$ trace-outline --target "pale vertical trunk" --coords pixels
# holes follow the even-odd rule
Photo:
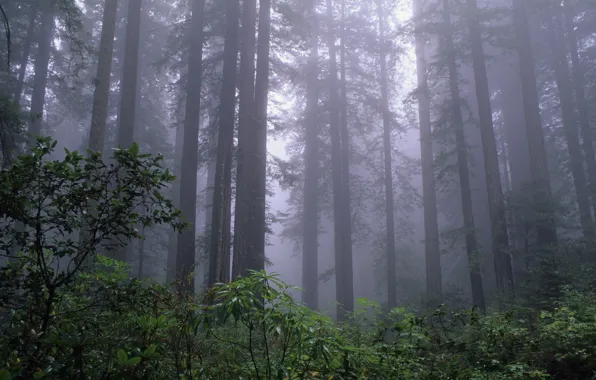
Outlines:
[[[26,71],[28,65],[31,47],[34,39],[35,23],[38,13],[39,1],[35,1],[31,6],[28,22],[28,26],[24,43],[21,53],[21,57],[17,79],[17,81],[14,92],[14,102],[19,106],[22,95]]]
[[[426,60],[425,40],[421,31],[417,29],[415,43],[417,71],[417,83],[418,87],[417,94],[420,129],[421,160],[422,166],[422,183],[424,214],[425,251],[427,296],[434,302],[441,298],[442,292],[442,275],[440,258],[439,235],[437,213],[435,180],[433,163],[434,159],[432,139],[429,93]],[[423,11],[422,0],[414,0],[414,9],[415,17],[420,17]]]
[[[594,216],[596,217],[596,155],[593,143],[593,134],[590,126],[589,107],[586,98],[584,85],[585,81],[584,70],[581,63],[578,51],[578,39],[573,20],[574,17],[572,8],[569,0],[565,0],[563,3],[565,15],[565,22],[567,41],[571,59],[572,75],[577,109],[579,113],[580,130],[582,139],[582,146],[586,160],[589,184],[592,201],[592,208]]]
[[[542,246],[557,245],[557,236],[552,194],[541,118],[535,71],[530,34],[528,28],[527,4],[526,0],[513,0],[513,11],[517,45],[517,52],[519,60],[519,73],[522,90],[526,131],[532,176],[532,184],[536,199],[541,202],[541,218],[536,221],[538,244]]]
[[[377,5],[379,27],[380,71],[380,79],[381,99],[383,126],[384,171],[385,181],[386,225],[386,246],[387,286],[388,308],[393,310],[397,305],[396,253],[395,236],[393,177],[392,169],[391,118],[389,107],[388,92],[388,80],[386,62],[386,43],[385,38],[384,9],[382,0],[378,0]]]
[[[547,17],[547,30],[551,46],[552,63],[555,74],[555,79],[560,101],[563,125],[569,156],[569,168],[572,175],[583,234],[586,239],[594,239],[594,222],[591,215],[588,188],[585,177],[584,164],[573,102],[573,87],[571,83],[566,51],[562,37],[557,31],[557,28],[550,14]]]
[[[303,302],[310,308],[314,310],[318,308],[318,237],[319,222],[318,207],[319,170],[319,163],[318,112],[319,108],[318,103],[319,99],[318,84],[318,58],[319,30],[316,10],[317,0],[311,0],[308,11],[308,18],[311,34],[309,38],[309,56],[307,64],[307,78],[305,122],[305,148],[304,152],[305,174],[303,193],[303,205],[302,226],[303,230],[302,243],[303,256],[302,260],[302,288],[304,288]]]

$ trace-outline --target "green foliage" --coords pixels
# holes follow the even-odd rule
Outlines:
[[[130,278],[126,265],[97,253],[113,250],[115,241],[140,237],[134,226],[166,223],[181,229],[179,214],[159,192],[173,177],[159,165],[162,158],[140,154],[138,146],[116,151],[108,166],[97,153],[89,152],[86,157],[67,151],[64,159],[50,162],[47,158],[57,142],[41,138],[30,154],[19,156],[11,167],[0,172],[0,209],[3,219],[2,249],[9,254],[0,277],[0,380],[31,379],[447,379],[586,379],[594,376],[596,365],[596,297],[591,283],[563,281],[549,297],[548,309],[539,304],[481,317],[475,309],[454,314],[443,307],[425,316],[398,308],[384,314],[380,305],[363,299],[349,322],[340,324],[295,302],[290,295],[291,288],[273,274],[257,272],[228,284],[218,284],[201,298],[175,292],[172,288]],[[72,235],[84,227],[86,239],[76,240]]]

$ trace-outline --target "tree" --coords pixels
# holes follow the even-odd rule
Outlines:
[[[28,25],[24,45],[22,49],[16,86],[14,92],[14,101],[18,106],[21,100],[26,71],[29,60],[31,45],[33,44],[36,21],[38,13],[39,1],[35,1],[31,6],[28,21]]]
[[[394,205],[393,180],[393,169],[391,151],[392,146],[391,139],[391,126],[392,122],[389,108],[388,83],[386,63],[386,51],[384,11],[383,0],[377,0],[379,39],[380,67],[380,75],[381,101],[383,124],[383,140],[384,162],[386,214],[386,254],[388,298],[388,308],[392,309],[397,306],[396,260]]]
[[[424,219],[425,253],[426,277],[426,286],[427,296],[431,299],[437,299],[441,297],[442,291],[442,279],[439,243],[439,232],[434,170],[433,163],[434,159],[432,138],[431,121],[426,59],[426,44],[425,37],[420,27],[420,18],[423,11],[423,0],[414,0],[414,16],[416,25],[415,40],[416,65],[417,77],[417,88],[416,92],[418,104],[418,114],[420,130],[421,161],[422,167],[422,184]]]
[[[467,19],[471,42],[472,58],[480,124],[481,137],[483,150],[486,179],[486,186],[488,194],[488,202],[492,236],[492,245],[494,257],[495,271],[498,289],[513,295],[513,274],[511,264],[511,259],[507,250],[509,245],[504,200],[499,169],[499,161],[494,128],[489,86],[482,37],[482,30],[479,18],[479,12],[476,0],[466,0],[469,13]]]
[[[260,0],[256,74],[255,97],[255,104],[256,116],[254,121],[255,139],[255,147],[251,161],[255,171],[252,184],[252,193],[249,211],[250,224],[254,227],[251,231],[248,258],[248,268],[254,270],[265,270],[266,219],[267,162],[267,139],[270,62],[271,24],[271,0]]]
[[[113,55],[114,39],[118,1],[116,0],[106,0],[104,6],[100,44],[96,78],[95,79],[95,87],[93,99],[93,106],[89,139],[88,144],[90,150],[102,152],[104,150],[104,146],[106,130],[106,122],[108,114],[108,102],[110,86],[112,59]]]
[[[329,104],[330,130],[332,150],[333,213],[335,264],[337,311],[337,317],[340,321],[345,317],[345,313],[353,310],[353,291],[350,279],[352,274],[346,273],[345,254],[347,241],[345,227],[343,219],[347,217],[344,200],[343,169],[341,138],[340,114],[341,104],[339,93],[336,47],[336,40],[334,30],[333,0],[326,0],[327,12],[327,42],[329,53]]]
[[[34,68],[35,70],[33,88],[31,100],[30,118],[28,131],[29,135],[29,145],[34,144],[37,138],[41,133],[48,75],[48,70],[54,26],[54,9],[52,4],[48,2],[42,9],[42,16],[41,25],[38,36],[38,50],[36,55]]]
[[[123,65],[122,78],[120,88],[120,104],[118,116],[118,146],[122,148],[128,148],[133,142],[136,125],[136,114],[138,103],[138,71],[142,0],[129,0],[126,30],[125,52]],[[131,257],[130,246],[126,245],[118,255],[118,259],[124,261],[130,261]]]
[[[251,201],[251,188],[250,184],[254,178],[254,162],[249,161],[253,158],[252,150],[256,141],[255,130],[256,121],[255,114],[255,50],[256,40],[255,36],[256,30],[256,0],[245,0],[242,4],[242,27],[240,51],[240,68],[238,80],[239,101],[238,114],[238,143],[236,155],[236,195],[234,219],[233,260],[233,278],[247,274],[250,247],[249,242],[252,238],[250,231],[249,209]]]
[[[463,126],[462,107],[459,88],[455,46],[454,45],[449,0],[442,0],[442,11],[444,26],[444,48],[448,58],[449,91],[451,96],[450,119],[455,132],[457,156],[457,162],[460,184],[460,191],[466,241],[466,248],[467,252],[473,303],[482,310],[486,310],[482,279],[479,269],[478,249],[473,212],[468,163],[468,155]]]
[[[212,286],[218,282],[227,282],[230,275],[230,240],[231,236],[230,229],[232,185],[232,157],[235,117],[236,95],[236,80],[238,48],[238,24],[240,13],[240,0],[226,0],[226,12],[225,41],[223,57],[224,61],[219,114],[219,122],[216,163],[213,196],[210,247],[210,264],[208,286]]]
[[[304,121],[305,144],[303,158],[305,167],[303,191],[302,218],[302,287],[304,288],[303,301],[308,307],[314,310],[318,309],[318,293],[319,275],[318,271],[319,199],[318,195],[320,174],[319,159],[319,125],[318,121],[319,101],[319,67],[318,63],[319,57],[318,47],[319,43],[319,23],[316,10],[317,0],[311,0],[308,5],[307,14],[307,24],[310,30],[309,41],[309,54],[306,70],[306,107]]]
[[[555,80],[559,95],[563,122],[563,128],[565,132],[565,137],[570,158],[569,163],[570,170],[572,174],[583,233],[586,240],[595,238],[594,221],[591,214],[588,188],[585,177],[584,164],[577,125],[577,120],[573,102],[574,98],[573,91],[573,87],[570,77],[569,69],[567,61],[567,53],[564,40],[560,30],[557,26],[560,17],[550,11],[546,16],[547,22],[547,32],[551,43],[552,63],[555,73]],[[553,22],[553,15],[555,19]]]
[[[574,14],[572,5],[570,0],[563,1],[566,40],[570,54],[572,76],[576,105],[579,116],[580,131],[582,139],[582,144],[588,172],[588,179],[592,200],[592,208],[596,216],[596,155],[593,144],[593,136],[590,124],[590,119],[584,84],[585,79],[584,70],[578,52],[578,41],[576,29],[574,22]]]
[[[540,110],[532,48],[528,26],[527,7],[526,0],[513,0],[513,16],[516,39],[516,48],[519,61],[519,73],[523,97],[525,124],[532,177],[531,185],[542,210],[536,223],[537,239],[540,246],[556,245],[558,240],[553,208],[553,200],[547,162]]]
[[[180,208],[184,211],[186,219],[189,223],[190,227],[178,237],[176,260],[176,279],[181,282],[186,290],[193,292],[195,288],[194,276],[195,262],[195,240],[196,216],[198,144],[202,75],[204,14],[205,0],[194,0],[192,5],[191,26],[191,41],[188,65],[188,80],[186,90],[185,117],[184,122],[184,140],[182,150],[182,163],[180,185]]]
[[[340,0],[340,18],[339,27],[340,61],[339,101],[338,105],[339,109],[341,160],[341,199],[343,215],[340,221],[343,236],[342,237],[342,261],[341,276],[345,278],[345,285],[343,291],[346,303],[345,310],[350,312],[353,311],[353,248],[352,223],[352,213],[350,157],[351,157],[351,142],[349,128],[348,111],[349,103],[348,105],[346,47],[346,4],[345,0]],[[333,28],[333,23],[331,23],[329,28]]]

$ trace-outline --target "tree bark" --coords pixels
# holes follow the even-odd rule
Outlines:
[[[256,138],[251,162],[254,166],[255,172],[252,183],[252,190],[251,203],[249,209],[249,223],[253,227],[250,236],[248,258],[248,268],[252,270],[265,270],[266,222],[266,189],[267,175],[266,171],[267,157],[267,129],[270,57],[271,13],[271,0],[260,0],[257,54],[256,80],[255,91],[255,103],[256,117],[254,121],[255,133]]]
[[[553,200],[548,168],[540,110],[535,71],[530,34],[528,28],[528,21],[526,0],[513,0],[513,16],[517,42],[516,47],[519,60],[519,73],[522,90],[526,131],[532,176],[532,184],[535,199],[540,203],[541,216],[536,222],[537,238],[539,246],[556,246],[558,242],[553,204]]]
[[[134,133],[136,126],[136,113],[139,102],[138,95],[139,84],[138,77],[138,70],[140,38],[141,17],[142,7],[142,0],[129,0],[126,31],[125,50],[123,65],[122,77],[120,85],[120,101],[118,117],[118,146],[127,149],[132,145],[134,138]],[[130,244],[128,244],[117,251],[116,259],[126,262],[131,262],[132,254]]]
[[[345,42],[346,38],[345,19],[345,0],[341,0],[340,7],[340,86],[340,132],[342,187],[341,198],[342,196],[342,208],[344,215],[341,220],[342,226],[343,253],[342,268],[346,282],[343,291],[345,295],[346,302],[344,306],[344,310],[350,312],[354,311],[353,290],[353,258],[351,209],[350,167],[350,144],[347,109],[348,109],[346,68],[346,51]]]
[[[319,73],[318,64],[318,48],[319,30],[316,10],[317,0],[310,0],[308,12],[308,21],[311,33],[309,40],[309,56],[307,64],[307,78],[305,122],[305,147],[304,151],[305,175],[303,192],[302,239],[302,248],[303,252],[302,263],[302,286],[304,290],[303,301],[310,309],[314,310],[318,309],[318,237],[319,221],[318,208],[319,196],[318,192],[320,172],[319,163],[318,113],[319,105],[318,77]]]
[[[255,74],[256,14],[256,0],[244,0],[242,4],[242,30],[241,34],[242,42],[240,48],[240,69],[238,81],[239,99],[238,124],[238,144],[236,154],[236,189],[233,248],[233,278],[247,274],[248,264],[247,265],[249,247],[250,229],[248,208],[250,204],[251,188],[249,183],[254,177],[254,163],[250,162],[255,141]]]
[[[104,148],[109,95],[115,30],[118,4],[118,0],[105,0],[99,51],[99,56],[97,70],[97,75],[95,79],[95,86],[89,143],[89,148],[94,151],[103,152]]]
[[[326,0],[328,30],[327,37],[327,42],[329,54],[329,109],[331,145],[332,167],[334,243],[335,259],[336,292],[337,312],[337,320],[345,320],[345,312],[350,310],[349,304],[350,300],[346,299],[346,290],[347,284],[343,261],[345,260],[344,233],[342,219],[346,216],[342,196],[342,158],[340,122],[340,110],[341,106],[339,94],[336,41],[334,31],[333,0]]]
[[[514,289],[511,259],[508,250],[509,245],[506,220],[505,207],[499,168],[499,162],[492,116],[492,110],[489,85],[482,39],[482,30],[479,19],[478,7],[476,0],[466,0],[469,14],[467,19],[471,42],[472,58],[480,124],[481,139],[482,143],[488,200],[489,215],[491,224],[492,242],[496,280],[498,289],[508,295],[513,296]]]
[[[434,159],[432,137],[430,107],[425,45],[425,40],[417,20],[415,42],[417,77],[417,88],[418,111],[420,130],[421,160],[422,168],[422,184],[424,216],[426,284],[427,297],[434,303],[440,300],[442,295],[442,276],[440,254],[437,204],[433,161]],[[414,17],[419,18],[423,12],[422,0],[414,0]]]
[[[392,309],[397,306],[396,255],[394,209],[394,201],[392,163],[391,122],[391,116],[389,108],[388,91],[388,80],[386,62],[386,43],[385,38],[384,9],[382,0],[378,0],[377,5],[379,28],[380,72],[380,79],[381,99],[383,126],[384,167],[385,185],[386,221],[386,246],[387,286],[388,308]]]
[[[129,0],[126,34],[125,51],[121,84],[120,91],[121,96],[118,119],[118,145],[122,148],[129,148],[133,141],[136,119],[138,71],[142,2],[142,0]]]
[[[476,235],[473,213],[468,163],[468,156],[463,125],[462,107],[459,87],[455,47],[453,40],[453,31],[451,21],[449,0],[443,0],[443,21],[445,25],[445,32],[444,39],[445,49],[448,55],[449,87],[452,105],[451,110],[451,118],[453,127],[455,132],[457,156],[457,163],[460,182],[460,189],[464,224],[466,240],[466,248],[470,273],[472,300],[474,305],[478,307],[484,312],[486,308],[485,303],[482,279],[479,269],[478,246]]]
[[[14,93],[14,102],[18,105],[20,105],[23,89],[26,70],[28,65],[31,47],[34,37],[35,25],[35,21],[37,17],[39,5],[39,1],[35,1],[31,6],[28,22],[28,26],[24,43],[21,55],[21,61],[19,67],[18,75]]]
[[[555,79],[560,101],[562,115],[563,127],[567,144],[569,156],[569,168],[572,174],[581,225],[584,237],[590,240],[594,238],[594,222],[591,215],[588,188],[585,177],[584,168],[584,161],[582,153],[573,101],[573,87],[571,83],[566,51],[562,37],[557,31],[552,16],[556,17],[556,15],[549,14],[547,17],[547,30],[551,47],[552,63],[555,74]]]
[[[184,128],[180,180],[180,208],[190,226],[178,236],[177,243],[176,268],[176,278],[181,284],[183,289],[188,292],[195,292],[195,266],[196,246],[195,248],[197,183],[198,147],[198,140],[200,116],[202,74],[202,64],[204,29],[204,18],[205,0],[194,0],[192,4],[190,49],[188,67],[188,80],[186,84],[186,94]]]
[[[592,201],[592,211],[596,217],[596,154],[594,148],[592,131],[590,126],[589,107],[586,98],[584,83],[585,79],[584,70],[581,63],[578,51],[578,39],[573,20],[574,16],[572,7],[569,0],[565,0],[563,3],[565,15],[565,25],[568,48],[570,53],[573,83],[575,94],[576,105],[579,114],[580,130],[583,142],[582,146],[587,163],[589,185]]]
[[[42,8],[42,18],[39,32],[38,49],[35,59],[33,85],[31,100],[30,117],[28,129],[29,137],[29,146],[35,145],[36,138],[41,134],[46,91],[50,57],[54,26],[54,9],[52,4],[48,4]]]
[[[208,285],[212,286],[218,282],[227,282],[230,276],[230,233],[232,181],[231,182],[232,158],[236,96],[236,78],[238,51],[238,24],[240,13],[240,0],[227,0],[225,36],[225,43],[223,57],[223,79],[222,83],[217,151],[215,175],[210,247],[210,267]]]

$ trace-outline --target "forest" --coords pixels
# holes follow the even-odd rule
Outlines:
[[[0,0],[0,363],[0,380],[239,379],[253,380],[444,379],[596,379],[596,0]]]

